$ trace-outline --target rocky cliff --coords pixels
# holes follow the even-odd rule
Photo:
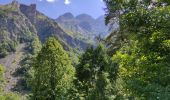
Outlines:
[[[15,50],[15,46],[19,43],[32,41],[34,38],[38,36],[42,43],[49,37],[52,36],[56,37],[66,50],[69,50],[75,47],[79,47],[81,49],[85,49],[88,45],[89,44],[85,42],[87,41],[84,41],[71,35],[70,35],[61,28],[56,21],[48,17],[36,10],[36,6],[35,4],[27,5],[20,4],[16,1],[13,1],[12,3],[5,5],[0,5],[0,50],[0,58],[2,55],[2,57],[10,52],[14,52]]]

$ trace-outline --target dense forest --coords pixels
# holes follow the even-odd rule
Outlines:
[[[76,51],[72,52],[65,48],[55,35],[49,36],[47,40],[43,42],[37,37],[34,38],[26,43],[27,47],[25,49],[28,53],[21,62],[22,66],[18,71],[18,73],[22,74],[23,82],[23,88],[28,91],[24,97],[18,93],[6,93],[3,89],[5,81],[3,75],[5,71],[5,66],[0,65],[0,100],[170,100],[170,0],[104,0],[106,6],[105,11],[105,22],[110,28],[111,34],[105,38],[98,36],[96,45],[90,45],[83,51]],[[7,56],[9,51],[16,51],[16,43],[11,42],[7,43],[0,43],[0,56],[4,57]],[[112,30],[114,23],[118,23],[119,26],[116,30]]]

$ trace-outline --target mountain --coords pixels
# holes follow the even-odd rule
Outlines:
[[[4,78],[6,82],[3,87],[5,93],[13,92],[16,91],[24,95],[24,94],[28,92],[29,88],[26,82],[25,77],[29,76],[28,70],[31,68],[32,60],[37,52],[41,49],[41,43],[44,43],[50,36],[54,36],[68,53],[73,63],[74,64],[78,62],[78,58],[76,55],[82,51],[87,47],[94,44],[94,37],[98,36],[101,33],[105,35],[107,27],[104,24],[104,16],[98,17],[100,18],[95,19],[89,15],[83,14],[74,17],[71,13],[67,13],[61,16],[56,20],[48,17],[42,13],[37,10],[35,4],[27,5],[21,4],[17,1],[13,1],[12,3],[4,5],[0,5],[0,65],[4,66],[6,70],[4,74]]]
[[[104,37],[105,36],[107,35],[108,31],[108,27],[105,25],[104,16],[100,16],[99,18],[95,19],[89,15],[87,14],[81,14],[77,16],[75,16],[71,13],[67,12],[69,13],[66,13],[58,17],[56,20],[63,29],[64,30],[68,30],[77,35],[81,35],[87,39],[89,39],[93,40],[94,38],[95,37],[100,35]]]
[[[4,57],[4,56],[8,55],[9,52],[15,52],[15,48],[17,44],[24,42],[28,42],[33,40],[33,38],[37,36],[37,31],[35,27],[27,17],[21,12],[20,11],[19,5],[18,2],[12,2],[11,4],[5,5],[0,5],[0,38],[0,57]]]
[[[41,41],[44,42],[47,38],[51,36],[55,36],[58,40],[63,46],[67,51],[68,49],[69,51],[70,47],[72,48],[79,47],[82,49],[85,49],[86,48],[88,44],[87,45],[86,41],[82,41],[81,39],[75,38],[63,30],[62,29],[55,20],[50,18],[46,16],[40,12],[36,10],[36,5],[33,4],[29,6],[25,5],[20,5],[20,9],[23,14],[28,18],[29,18],[31,22],[35,27],[37,31],[37,33]]]
[[[6,55],[10,52],[14,52],[15,50],[15,46],[20,43],[25,42],[23,43],[32,41],[35,37],[37,37],[41,40],[42,44],[48,37],[53,36],[62,44],[65,50],[69,50],[77,47],[81,49],[85,49],[89,44],[85,41],[78,38],[76,38],[64,31],[58,24],[55,20],[50,18],[46,16],[40,12],[36,10],[36,5],[34,4],[29,5],[20,4],[16,1],[13,1],[12,3],[5,5],[0,5],[0,44],[0,57],[2,57]]]
[[[83,36],[78,37],[74,37],[73,33],[70,32],[65,29],[64,31],[61,26],[53,19],[50,18],[38,11],[37,12],[36,5],[34,4],[28,5],[20,4],[16,1],[13,1],[12,3],[4,5],[0,5],[0,65],[6,66],[5,67],[6,71],[5,72],[4,77],[7,81],[7,82],[4,86],[4,90],[5,92],[9,92],[17,90],[18,91],[23,90],[20,88],[25,88],[23,84],[27,84],[26,83],[23,76],[18,75],[20,76],[14,75],[20,73],[24,75],[28,73],[25,72],[29,69],[31,60],[34,55],[35,48],[40,49],[40,45],[46,41],[50,36],[54,36],[68,53],[72,60],[74,64],[78,61],[76,56],[78,52],[83,50],[88,46],[92,44],[90,42],[85,40]],[[68,16],[67,20],[68,19],[75,18],[72,16]],[[40,39],[41,43],[38,41]],[[23,93],[25,93],[24,90]]]

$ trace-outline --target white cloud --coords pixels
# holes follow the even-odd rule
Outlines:
[[[72,2],[69,0],[65,0],[64,4],[67,5],[68,5]]]
[[[48,2],[55,2],[57,0],[45,0]]]

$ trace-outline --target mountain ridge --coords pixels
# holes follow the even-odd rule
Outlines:
[[[18,36],[23,38],[27,36],[21,36],[24,34],[29,36],[28,31],[33,37],[36,35],[38,36],[41,41],[41,42],[45,42],[45,41],[48,37],[53,36],[61,43],[66,50],[70,50],[70,49],[78,46],[82,49],[85,49],[89,44],[84,41],[83,41],[68,34],[63,30],[62,29],[55,20],[50,18],[37,10],[36,8],[36,4],[24,5],[26,4],[20,4],[19,2],[15,1],[12,2],[12,3],[4,5],[0,5],[0,9],[5,9],[3,10],[5,11],[1,10],[1,16],[0,20],[9,20],[11,21],[4,22],[6,21],[1,21],[0,26],[1,31],[3,26],[4,27],[8,29],[4,30],[6,31],[10,34],[9,35],[19,34],[20,35]],[[15,30],[15,26],[17,28],[17,32],[10,32]],[[26,26],[21,25],[24,23],[28,23],[23,25],[25,25]],[[5,37],[1,35],[1,39]],[[11,40],[9,36],[7,36],[5,36]],[[18,16],[20,16],[22,17],[17,19]],[[15,25],[11,26],[13,25],[10,26],[11,23]],[[13,39],[12,40],[18,41],[19,40]],[[1,42],[4,40],[0,39]],[[6,18],[2,16],[7,16]],[[22,33],[22,30],[26,30],[24,31]],[[1,33],[4,34],[6,35],[6,33]],[[14,19],[15,17],[16,19]],[[12,19],[12,21],[10,20]],[[21,41],[20,39],[19,41]],[[11,18],[8,18],[9,17]],[[20,25],[17,25],[18,24]],[[5,25],[7,26],[4,26]]]
[[[82,14],[75,16],[71,13],[69,12],[66,13],[58,17],[56,20],[61,26],[71,30],[72,31],[76,33],[79,33],[84,35],[88,37],[89,38],[95,39],[93,38],[100,35],[102,35],[104,37],[106,36],[108,32],[108,28],[105,24],[104,22],[105,18],[104,20],[104,15],[97,17],[99,18],[94,18],[91,16],[87,14]]]

